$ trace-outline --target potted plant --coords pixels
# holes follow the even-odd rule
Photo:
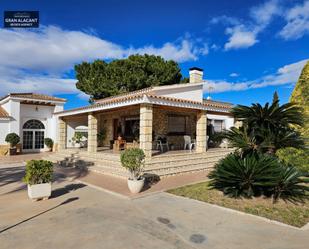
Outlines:
[[[81,143],[83,136],[84,135],[80,132],[75,132],[74,137],[73,136],[72,140],[74,144],[74,147],[80,148],[81,147]]]
[[[11,133],[7,134],[7,135],[5,139],[6,142],[10,144],[9,155],[15,155],[17,154],[17,150],[16,146],[19,142],[20,141],[20,137],[15,133]]]
[[[130,148],[121,153],[121,163],[123,167],[127,169],[130,173],[131,177],[128,178],[128,187],[131,192],[135,194],[140,192],[142,189],[144,185],[145,179],[142,175],[142,168],[143,170],[145,156],[143,150],[142,150],[138,148]]]
[[[40,199],[48,199],[48,198],[51,194],[51,183],[53,171],[53,166],[52,162],[44,160],[32,160],[27,162],[26,167],[25,175],[23,179],[23,180],[28,186],[28,194],[29,198],[37,200]]]
[[[50,151],[52,151],[53,145],[54,143],[52,139],[50,138],[45,138],[44,141],[45,144],[49,150]]]
[[[97,134],[97,138],[98,144],[99,146],[103,146],[105,144],[103,144],[106,137],[106,133],[105,129],[103,129]]]

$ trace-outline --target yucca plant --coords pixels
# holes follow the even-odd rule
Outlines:
[[[277,181],[277,176],[279,173],[279,161],[274,157],[257,153],[253,153],[242,156],[237,153],[231,154],[218,162],[214,169],[209,176],[210,180],[210,186],[217,189],[222,190],[224,194],[233,197],[240,197],[238,196],[250,197],[274,187]]]

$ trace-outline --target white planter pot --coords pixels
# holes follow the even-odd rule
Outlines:
[[[81,148],[81,144],[79,143],[75,143],[74,146],[76,148]]]
[[[146,178],[142,178],[139,180],[134,180],[128,179],[127,183],[128,185],[128,187],[131,193],[135,194],[140,192],[142,189],[144,185],[145,179]]]
[[[42,183],[44,184],[40,184],[28,185],[28,194],[29,198],[34,199],[48,199],[48,198],[51,194],[51,183]]]

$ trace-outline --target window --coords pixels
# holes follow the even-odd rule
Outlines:
[[[214,120],[214,131],[217,132],[221,132],[223,129],[223,120]]]
[[[179,135],[187,133],[186,132],[186,116],[174,116],[170,115],[169,117],[168,115],[168,133],[171,134],[179,134]]]
[[[27,121],[23,126],[23,129],[45,129],[44,125],[41,121],[37,120],[31,120]]]
[[[139,130],[140,122],[139,117],[127,117],[125,118],[124,129],[124,135],[126,139],[126,140],[130,142],[134,140],[138,140],[139,138]]]

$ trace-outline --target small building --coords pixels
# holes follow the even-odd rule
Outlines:
[[[25,152],[38,152],[44,150],[44,138],[49,137],[56,141],[57,139],[57,119],[54,113],[63,111],[66,100],[61,98],[58,98],[46,95],[31,93],[11,93],[0,99],[0,145],[6,146],[5,138],[8,133],[15,133],[19,135],[21,139],[22,150]]]

